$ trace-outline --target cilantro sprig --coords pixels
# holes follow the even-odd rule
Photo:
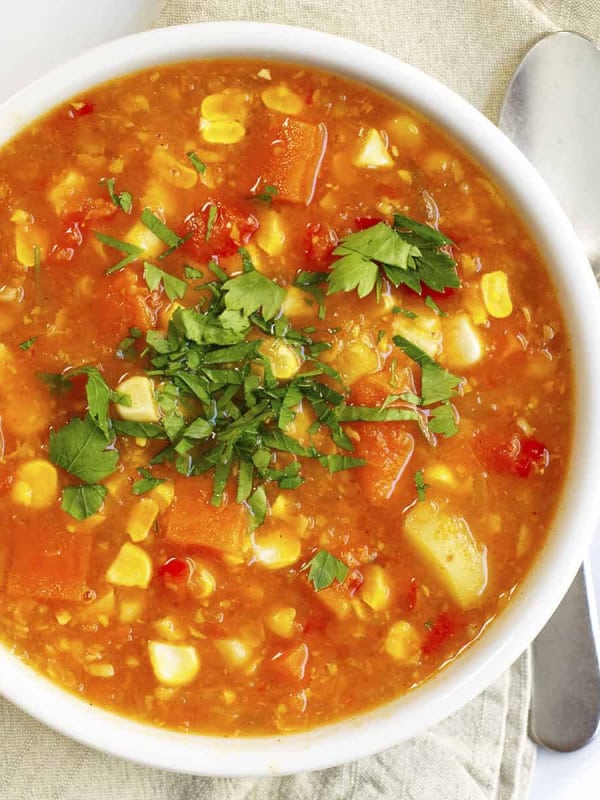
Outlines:
[[[308,570],[308,580],[317,592],[327,588],[335,582],[343,583],[349,572],[349,567],[343,562],[335,556],[325,550],[319,550],[303,569]]]

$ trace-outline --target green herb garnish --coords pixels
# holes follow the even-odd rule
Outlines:
[[[30,349],[38,337],[34,336],[18,344],[19,348],[23,351],[26,351]]]
[[[149,262],[144,262],[143,278],[151,291],[156,291],[162,282],[165,293],[171,302],[184,296],[187,288],[187,283],[183,280],[176,277]]]
[[[191,151],[185,154],[192,164],[195,169],[200,175],[204,174],[207,168],[206,166],[200,159],[195,152]]]
[[[308,579],[316,591],[320,591],[329,587],[337,580],[339,583],[343,583],[349,573],[349,569],[347,565],[329,552],[325,550],[319,550],[304,568],[309,570],[308,575]]]
[[[417,497],[419,502],[425,501],[426,497],[426,490],[430,486],[424,482],[424,474],[422,470],[420,470],[414,473],[414,482],[417,493]]]
[[[101,508],[107,493],[106,487],[98,484],[91,485],[73,486],[68,486],[64,488],[62,496],[61,508],[77,520],[82,521],[96,513]]]

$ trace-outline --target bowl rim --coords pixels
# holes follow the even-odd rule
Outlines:
[[[0,694],[57,732],[97,749],[145,765],[192,774],[235,777],[281,775],[326,768],[377,753],[421,732],[456,711],[499,677],[518,657],[546,623],[567,590],[584,557],[597,525],[600,509],[595,487],[600,479],[600,461],[593,458],[600,449],[600,417],[594,415],[594,397],[600,393],[600,373],[594,372],[594,357],[600,341],[600,295],[583,249],[563,211],[531,164],[491,122],[454,92],[410,65],[370,47],[331,34],[291,26],[241,21],[204,23],[151,30],[103,44],[54,69],[0,105],[0,145],[61,102],[110,79],[155,66],[206,58],[259,58],[300,63],[364,83],[415,108],[456,139],[507,194],[541,250],[559,296],[573,347],[575,390],[575,424],[572,456],[561,501],[544,549],[498,620],[454,662],[413,692],[376,709],[307,732],[272,736],[232,738],[175,732],[146,725],[96,707],[53,684],[18,659],[6,646],[0,645]]]

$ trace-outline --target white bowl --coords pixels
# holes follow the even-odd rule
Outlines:
[[[59,689],[0,646],[0,693],[33,716],[66,735],[104,751],[156,767],[201,775],[258,776],[321,769],[378,752],[418,733],[457,710],[485,688],[518,657],[545,624],[569,586],[585,554],[597,524],[600,477],[600,416],[596,408],[600,390],[600,371],[595,357],[600,341],[600,304],[598,290],[582,248],[562,210],[536,171],[494,125],[458,96],[420,71],[373,49],[328,34],[284,26],[238,22],[192,25],[152,31],[103,45],[56,69],[0,107],[0,144],[18,132],[23,126],[64,100],[110,78],[159,64],[208,57],[250,57],[298,62],[329,70],[363,82],[400,99],[440,125],[476,158],[513,202],[542,251],[554,279],[570,331],[576,383],[573,453],[560,506],[543,551],[506,610],[488,630],[453,663],[414,692],[373,711],[305,733],[255,738],[225,738],[178,733],[152,727],[109,713]]]

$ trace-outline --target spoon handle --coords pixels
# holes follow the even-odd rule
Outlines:
[[[581,748],[595,736],[600,722],[600,667],[598,659],[598,621],[591,583],[589,564],[584,562],[562,602],[533,644],[533,690],[529,723],[529,735],[539,745],[562,752],[570,752]]]

